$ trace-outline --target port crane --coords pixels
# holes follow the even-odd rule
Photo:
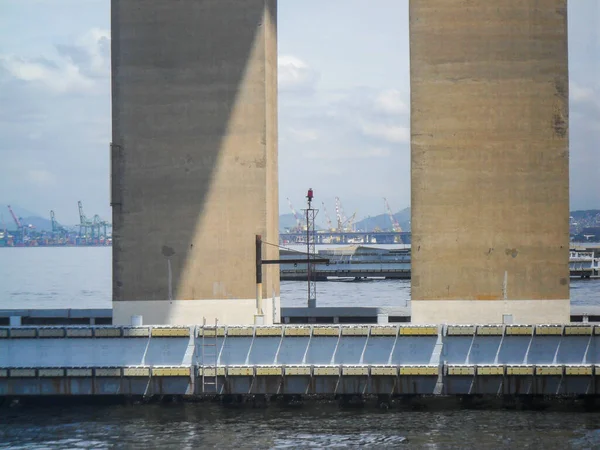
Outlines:
[[[66,235],[68,234],[68,230],[60,225],[57,221],[53,210],[51,210],[50,213],[51,222],[52,230],[53,235]]]
[[[8,205],[8,209],[17,227],[17,236],[19,236],[21,242],[25,242],[25,228],[22,223],[20,219],[16,215],[12,209],[10,205]]]
[[[328,213],[325,205],[324,202],[320,202],[322,203],[323,210],[329,232],[330,231],[334,230],[334,229],[331,218],[330,217]]]
[[[93,219],[92,238],[94,237],[94,230],[96,230],[96,236],[99,240],[101,236],[107,237],[107,229],[110,225],[110,223],[101,219],[99,215],[95,215]],[[102,228],[103,229],[103,233],[101,233]]]
[[[290,199],[288,197],[287,200],[289,207],[292,212],[297,224],[296,229],[299,232],[303,230],[303,223],[300,218],[298,214],[292,204]]]
[[[385,197],[383,198],[387,214],[388,214],[392,223],[392,230],[395,232],[402,232],[402,229],[393,214],[388,202],[386,198]]]
[[[88,219],[84,213],[82,203],[81,201],[78,201],[78,207],[80,219],[79,232],[79,237],[87,237],[88,228],[93,236],[93,222]]]
[[[344,213],[340,198],[335,196],[335,203],[337,226],[337,231],[341,232],[346,231],[351,231],[353,226],[353,222],[356,216],[356,212],[349,218],[346,217]]]

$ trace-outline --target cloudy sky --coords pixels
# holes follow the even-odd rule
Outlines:
[[[279,5],[280,159],[280,213],[288,213],[287,196],[300,210],[306,187],[313,187],[333,215],[335,195],[340,197],[348,216],[356,211],[358,217],[383,213],[383,197],[387,197],[394,211],[409,205],[409,117],[408,0],[282,0]],[[110,140],[110,0],[0,0],[0,201],[2,205],[10,202],[45,215],[52,208],[63,223],[77,223],[77,200],[83,200],[87,214],[110,217],[108,147]],[[600,0],[571,0],[569,6],[571,91],[571,209],[600,208]]]

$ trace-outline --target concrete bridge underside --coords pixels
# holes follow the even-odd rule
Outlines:
[[[113,102],[112,191],[114,235],[113,303],[115,324],[129,323],[131,315],[142,315],[147,324],[192,324],[217,318],[222,323],[251,324],[259,313],[266,324],[279,320],[279,279],[276,265],[263,269],[262,305],[256,306],[254,235],[261,234],[267,243],[278,243],[277,108],[277,0],[147,0],[141,8],[138,0],[112,0]],[[499,322],[512,314],[514,322],[568,322],[568,92],[566,0],[410,0],[412,152],[413,320],[417,322]],[[272,260],[278,256],[275,247],[265,246],[262,256]]]

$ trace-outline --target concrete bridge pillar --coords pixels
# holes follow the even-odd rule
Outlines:
[[[114,234],[113,251],[113,307],[115,324],[129,324],[132,316],[142,315],[144,324],[200,324],[204,317],[212,324],[216,317],[222,323],[253,323],[256,314],[255,235],[260,234],[266,242],[278,244],[277,117],[277,75],[276,0],[112,0],[112,60],[113,98],[112,193]],[[262,296],[264,323],[271,323],[279,317],[279,278],[277,265],[264,268]],[[268,246],[262,250],[265,258],[276,259],[276,248]]]
[[[458,323],[499,322],[512,319],[515,323],[564,322],[569,320],[569,219],[567,0],[410,0],[412,187],[412,321],[433,323],[448,322]]]

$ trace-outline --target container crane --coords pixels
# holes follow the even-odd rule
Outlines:
[[[20,221],[20,220],[15,214],[10,205],[8,205],[8,209],[16,225],[19,230],[23,228],[23,226]]]
[[[110,223],[101,219],[99,215],[95,215],[93,219],[92,238],[94,237],[94,229],[96,232],[96,238],[100,239],[102,237],[107,237],[107,229],[110,225]],[[100,231],[103,230],[103,233]]]
[[[17,227],[17,236],[22,244],[23,243],[25,242],[25,228],[22,224],[21,220],[16,215],[12,209],[10,205],[8,205],[8,209]]]
[[[343,222],[344,222],[343,218],[343,214],[341,208],[341,203],[339,197],[335,197],[335,206],[337,225],[337,231],[339,232],[343,231]]]
[[[348,231],[352,231],[353,223],[357,213],[355,212],[349,219],[345,216],[341,202],[338,196],[335,198],[336,210],[336,216],[338,228],[338,232]]]
[[[68,230],[59,224],[56,219],[55,214],[53,210],[51,210],[50,213],[52,232],[55,236],[57,234],[62,235],[66,235],[68,234]]]
[[[386,198],[383,198],[386,210],[389,216],[392,223],[392,228],[394,232],[402,232],[402,229],[393,214]]]
[[[334,228],[330,217],[328,213],[325,205],[323,201],[322,204],[322,205],[329,232],[330,231],[334,230]]]
[[[293,206],[289,198],[287,198],[287,200],[289,207],[292,212],[297,224],[297,228],[296,226],[297,231],[302,231],[303,229],[303,223]]]
[[[79,237],[83,237],[87,236],[88,229],[93,233],[93,222],[87,219],[87,218],[83,211],[82,202],[78,200],[78,206],[80,219],[80,223],[79,228],[80,226]]]

